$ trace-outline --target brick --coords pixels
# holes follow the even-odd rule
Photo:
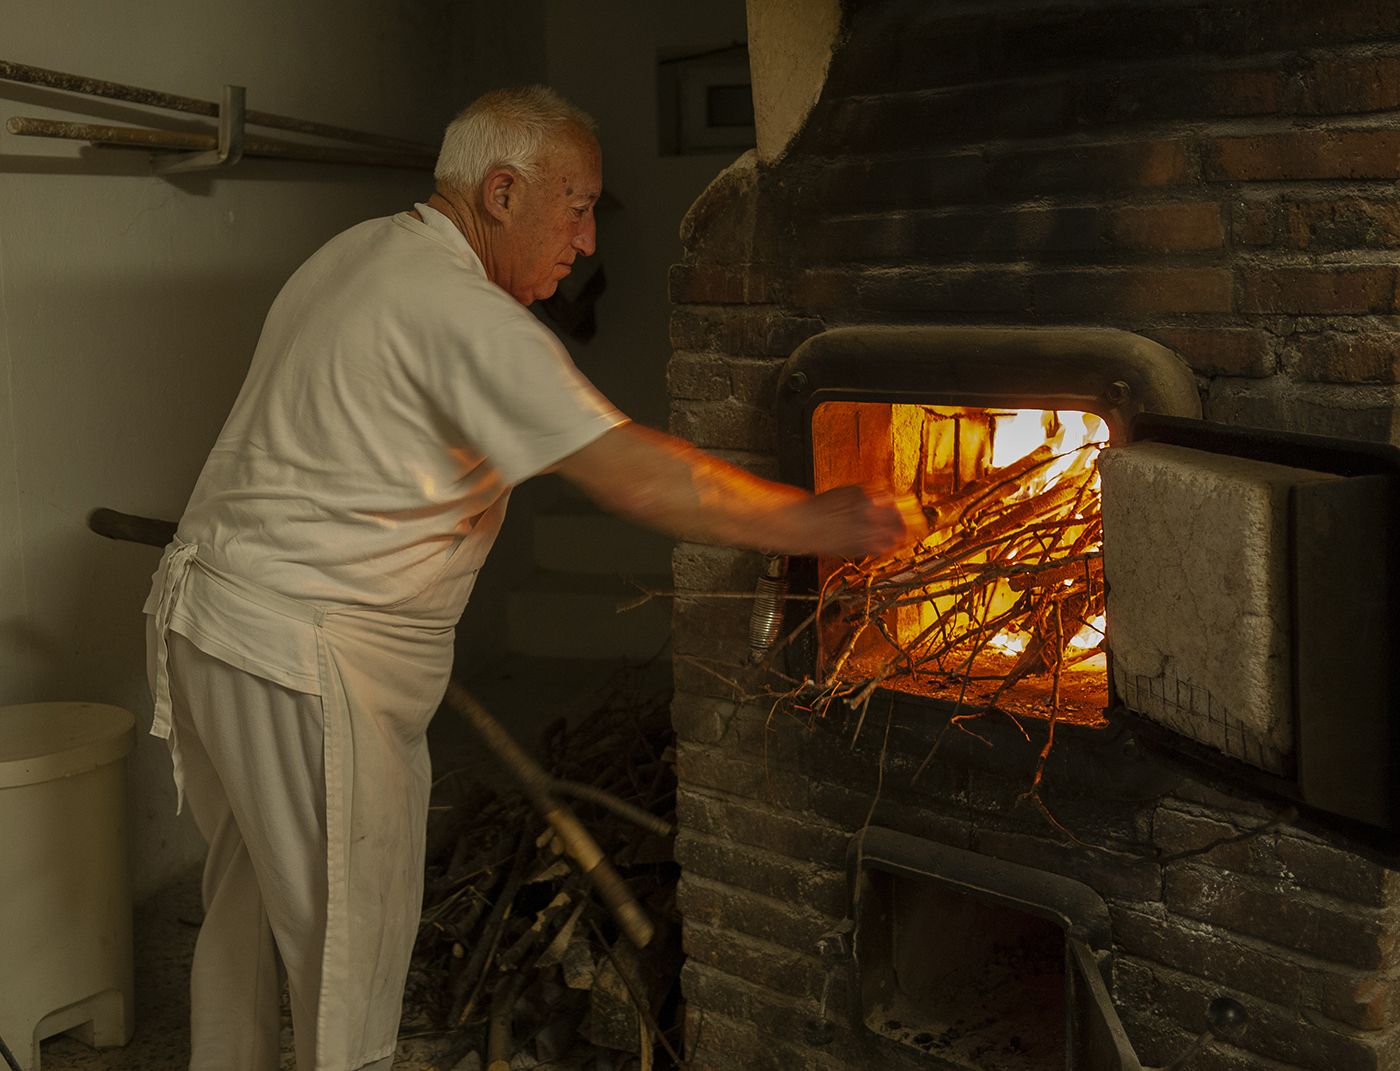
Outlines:
[[[1087,885],[1102,896],[1139,901],[1155,900],[1160,894],[1161,877],[1159,869],[1150,862],[1133,858],[1125,853],[1112,854],[1087,851],[1051,833],[1047,826],[1047,837],[1040,837],[997,830],[978,829],[973,843],[977,851],[997,858],[1068,877]]]
[[[928,1071],[929,1057],[920,1051],[876,1041],[848,1009],[827,1009],[835,1037],[817,1051],[799,1043],[819,1011],[815,1002],[802,1000],[755,985],[692,961],[682,969],[682,986],[691,1005],[735,1019],[754,1023],[762,1035],[774,1040],[773,1044],[787,1043],[793,1049],[785,1056],[790,1062],[779,1066],[785,1071],[794,1068],[823,1068],[830,1066],[847,1070],[864,1068],[877,1071]],[[745,1070],[752,1065],[739,1063]]]
[[[1340,315],[1390,312],[1396,308],[1396,269],[1386,266],[1345,267],[1328,269],[1267,267],[1262,265],[1240,265],[1238,278],[1239,310],[1245,313],[1283,313],[1325,315]]]
[[[1285,353],[1285,366],[1300,379],[1311,382],[1392,384],[1400,382],[1400,333],[1382,332],[1360,334],[1340,333],[1294,335],[1289,338]]]
[[[1210,386],[1205,405],[1205,419],[1257,427],[1400,444],[1400,389],[1391,385],[1351,385],[1298,383],[1282,375],[1258,381],[1217,379]]]
[[[1265,377],[1277,372],[1277,360],[1273,354],[1271,336],[1261,330],[1238,328],[1159,328],[1144,329],[1142,333],[1176,352],[1199,375],[1210,376]]]
[[[1400,874],[1393,866],[1314,838],[1282,834],[1277,840],[1276,849],[1281,866],[1302,886],[1324,892],[1355,903],[1375,907],[1394,906],[1400,899]]]
[[[1090,313],[1101,319],[1124,315],[1167,313],[1210,313],[1231,311],[1232,300],[1230,272],[1220,268],[1133,268],[1129,269],[1068,269],[1034,274],[1031,278],[1033,307],[1039,313]]]
[[[1133,250],[1155,252],[1195,252],[1221,249],[1224,243],[1225,231],[1220,204],[1208,202],[1189,202],[1121,207],[1109,212],[1106,229],[1109,245]]]
[[[922,267],[898,267],[859,270],[819,268],[804,271],[796,282],[795,299],[801,307],[823,313],[835,311],[930,312],[944,311],[969,312],[1019,311],[1029,307],[1029,295],[1025,274],[1018,269],[957,269],[935,270]]]
[[[1254,994],[1236,991],[1228,994],[1242,1003],[1249,1018],[1245,1029],[1230,1041],[1236,1048],[1309,1071],[1387,1071],[1387,1038],[1359,1036],[1313,1023],[1292,1008],[1281,1007],[1257,998]],[[1155,1015],[1164,1016],[1191,1032],[1206,1028],[1206,1006],[1219,991],[1217,985],[1150,963],[1123,957],[1116,966],[1116,975],[1122,979],[1121,1001],[1150,1007]],[[1203,1060],[1192,1060],[1192,1069],[1208,1066]]]
[[[677,775],[681,784],[719,794],[749,799],[788,809],[800,809],[808,806],[808,784],[806,779],[785,769],[766,767],[760,762],[747,762],[729,749],[707,747],[682,740],[678,746]]]
[[[673,622],[677,653],[711,659],[722,663],[747,662],[748,642],[748,606],[735,600],[708,600],[682,597],[675,600]]]
[[[989,187],[995,193],[1039,196],[1055,192],[1158,188],[1183,185],[1191,181],[1190,161],[1184,143],[1169,141],[1155,141],[1080,145],[1030,150],[1012,150],[992,155],[987,176]]]
[[[1316,60],[1302,71],[1299,111],[1306,114],[1334,115],[1395,110],[1400,107],[1400,58],[1392,55],[1355,58],[1325,58]]]
[[[690,305],[674,308],[670,323],[670,339],[674,349],[742,356],[787,356],[805,340],[824,328],[820,320],[799,315],[788,309],[764,305],[742,308]]]
[[[1088,14],[1075,6],[988,5],[971,12],[934,5],[893,5],[852,21],[853,42],[833,69],[831,91],[868,93],[997,78],[1017,78],[1019,91],[1033,94],[1039,85],[1023,86],[1029,76],[1045,82],[1062,70],[1080,71],[1105,63],[1128,66],[1144,60],[1157,64],[1176,57],[1189,57],[1190,65],[1179,72],[1184,82],[1200,68],[1195,56],[1228,57],[1329,44],[1393,38],[1400,28],[1394,7],[1386,0],[1350,0],[1322,5],[1306,0],[1252,0],[1248,3],[1125,3],[1097,6]]]
[[[795,861],[770,852],[752,849],[729,842],[682,830],[676,841],[676,861],[688,872],[789,903],[804,906],[824,914],[840,917],[848,911],[849,899],[844,873],[826,866]]]
[[[789,904],[777,899],[751,893],[683,871],[677,893],[679,907],[686,921],[718,928],[730,928],[743,934],[805,953],[815,953],[819,939],[841,921],[840,917],[827,916],[800,905]]]
[[[1189,64],[1147,74],[1118,75],[1104,80],[1082,81],[1075,89],[1073,109],[1081,125],[1100,125],[1123,122],[1139,122],[1155,118],[1189,119],[1276,114],[1280,110],[1286,74],[1277,68],[1218,68]]]
[[[1028,94],[1003,84],[993,83],[874,96],[865,95],[834,100],[821,118],[821,142],[841,146],[846,153],[876,153],[906,151],[953,140],[982,141],[999,138],[1032,136],[1064,128],[1067,109],[1067,87],[1061,84],[1044,84],[1037,93]]]
[[[770,942],[738,935],[726,927],[713,928],[696,922],[685,927],[684,941],[686,954],[696,961],[768,989],[790,994],[796,998],[814,1001],[820,1000],[825,974],[820,960],[815,957],[815,949],[805,954]]]
[[[1287,875],[1277,857],[1276,846],[1277,837],[1272,831],[1246,839],[1237,839],[1267,823],[1251,823],[1243,826],[1214,818],[1179,810],[1164,805],[1158,809],[1153,826],[1153,841],[1163,863],[1176,858],[1189,856],[1194,860],[1224,869],[1280,880]],[[1208,851],[1202,851],[1213,843],[1218,845]]]
[[[728,305],[733,304],[766,304],[773,301],[776,284],[775,268],[770,264],[754,262],[734,263],[704,262],[686,262],[672,266],[669,278],[671,301],[680,304]]]
[[[1271,181],[1295,179],[1392,179],[1400,176],[1400,130],[1380,129],[1363,131],[1347,130],[1291,132],[1220,138],[1207,142],[1203,159],[1205,177],[1211,181]]]
[[[1079,839],[1095,846],[1122,850],[1147,857],[1151,838],[1152,820],[1156,807],[1156,800],[1141,801],[1128,798],[1113,789],[1103,789],[1085,794],[1081,776],[1065,768],[1048,764],[1039,794],[1057,822]],[[1078,749],[1062,740],[1057,745],[1068,757],[1071,752],[1079,754]]]
[[[680,238],[690,261],[699,259],[726,264],[741,264],[754,260],[754,250],[773,249],[778,216],[766,204],[755,152],[743,155],[711,181],[685,214],[680,227]]]
[[[1378,38],[1392,38],[1400,29],[1400,10],[1389,0],[1348,0],[1344,2],[1319,5],[1309,0],[1270,0],[1262,6],[1253,29],[1258,47],[1301,45],[1313,47],[1328,43],[1358,42]]]
[[[692,1071],[793,1071],[796,1067],[808,1071],[846,1071],[845,1065],[809,1048],[801,1048],[782,1037],[760,1029],[750,1020],[733,1018],[701,1006],[693,998],[687,1008],[685,1066]]]
[[[858,159],[820,162],[807,195],[812,202],[825,208],[852,211],[872,211],[884,208],[902,208],[913,209],[987,199],[986,168],[981,152],[943,153],[900,160],[896,167],[885,161]]]
[[[1315,1008],[1332,1020],[1363,1030],[1376,1031],[1393,1028],[1400,1024],[1400,989],[1393,974],[1384,976],[1368,971],[1328,971],[1306,968],[1302,971],[1304,1007]]]
[[[1084,252],[1105,249],[1101,211],[1095,208],[1073,207],[1068,208],[919,210],[829,218],[803,235],[812,259],[823,262],[916,259],[923,262],[962,259],[969,253],[1015,253],[1024,256],[1040,252]]]
[[[782,362],[768,358],[731,357],[729,361],[734,389],[734,398],[741,403],[751,405],[766,410],[772,410],[775,404],[778,380],[783,367]]]
[[[773,409],[781,363],[770,358],[753,358],[699,353],[679,352],[673,355],[667,367],[668,393],[673,400],[730,401],[767,410]]]
[[[766,709],[752,705],[679,695],[672,702],[672,717],[677,732],[682,740],[705,745],[731,747],[760,756],[772,721]]]
[[[825,732],[814,732],[805,755],[805,771],[822,780],[868,787],[873,794],[880,781],[882,765],[884,786],[891,792],[898,794],[910,781],[917,767],[917,760],[892,748],[882,756],[880,747],[883,725],[883,719],[872,725],[869,720],[862,730],[862,738],[857,747],[850,747],[849,736]]]
[[[670,424],[675,435],[701,447],[719,447],[771,451],[775,444],[776,418],[771,406],[756,406],[727,398],[717,401],[676,399],[672,404]]]
[[[680,656],[674,660],[673,673],[677,693],[692,697],[721,701],[738,701],[741,697],[740,692],[731,681],[734,675],[731,666],[723,665],[714,668],[701,660]]]
[[[1303,969],[1278,951],[1262,945],[1246,943],[1216,928],[1187,922],[1170,916],[1160,917],[1118,905],[1111,908],[1115,948],[1137,959],[1143,959],[1204,980],[1215,982],[1285,1006],[1298,1006],[1303,994]]]
[[[831,867],[843,866],[851,834],[844,829],[812,818],[750,803],[723,799],[682,789],[678,798],[678,817],[681,828],[781,854],[798,860],[824,863]]]
[[[753,591],[762,568],[762,556],[758,553],[734,548],[682,542],[672,552],[672,565],[675,582],[679,591],[720,592],[728,593]]]
[[[1231,209],[1231,235],[1233,242],[1240,246],[1253,247],[1272,246],[1277,239],[1280,227],[1279,218],[1280,212],[1278,204],[1271,200],[1250,199],[1235,202]]]
[[[721,400],[731,397],[733,390],[728,366],[722,358],[706,354],[678,352],[673,355],[667,365],[667,383],[668,395],[673,399],[696,400]]]
[[[1303,952],[1327,961],[1361,969],[1377,969],[1385,966],[1394,956],[1395,934],[1372,912],[1352,906],[1340,907],[1314,896],[1240,875],[1223,876],[1191,865],[1168,868],[1165,885],[1167,906],[1175,913],[1259,939],[1280,947]]]
[[[946,809],[936,809],[930,806],[915,806],[895,801],[882,794],[877,801],[872,793],[854,791],[839,785],[827,783],[813,783],[809,792],[813,812],[846,828],[853,838],[865,825],[867,818],[872,826],[894,829],[909,835],[956,847],[967,848],[971,846],[972,828],[966,818],[948,814]]]
[[[1201,780],[1211,776],[1201,771],[1182,770],[1184,775],[1173,787],[1169,796],[1163,801],[1171,804],[1184,803],[1208,808],[1220,812],[1230,820],[1249,825],[1269,823],[1279,818],[1281,813],[1292,808],[1276,802],[1266,803],[1253,796],[1236,790],[1229,784],[1216,778]]]
[[[1294,248],[1325,252],[1355,249],[1391,249],[1400,247],[1400,202],[1353,197],[1327,200],[1291,201],[1284,206],[1284,218],[1288,244]]]

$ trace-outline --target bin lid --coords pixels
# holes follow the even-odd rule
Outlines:
[[[75,775],[121,759],[129,752],[134,736],[135,717],[130,711],[111,705],[82,702],[45,702],[0,707],[0,788],[9,788]]]

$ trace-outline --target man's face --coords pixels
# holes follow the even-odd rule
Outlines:
[[[592,255],[596,247],[594,206],[601,192],[601,157],[596,141],[584,134],[564,138],[544,158],[539,174],[533,179],[517,179],[512,195],[510,218],[501,251],[499,284],[524,305],[551,296],[569,272],[576,257]]]

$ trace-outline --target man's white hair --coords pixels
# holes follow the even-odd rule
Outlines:
[[[495,167],[509,167],[528,179],[537,176],[546,152],[568,134],[595,134],[597,125],[592,118],[547,87],[537,85],[489,91],[474,101],[447,126],[433,175],[438,184],[461,191],[472,189]]]

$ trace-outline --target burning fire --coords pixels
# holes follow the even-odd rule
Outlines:
[[[987,705],[998,705],[1027,687],[1057,710],[1066,676],[1105,669],[1098,454],[1108,440],[1108,428],[1097,415],[1077,412],[985,409],[864,403],[827,403],[813,416],[818,488],[888,474],[898,492],[916,494],[930,522],[930,535],[916,548],[884,562],[826,563],[824,586],[826,606],[839,606],[822,630],[822,668],[827,682],[880,680],[890,687],[921,691],[951,686],[960,700],[970,693]],[[852,456],[863,457],[865,469],[853,469]]]

